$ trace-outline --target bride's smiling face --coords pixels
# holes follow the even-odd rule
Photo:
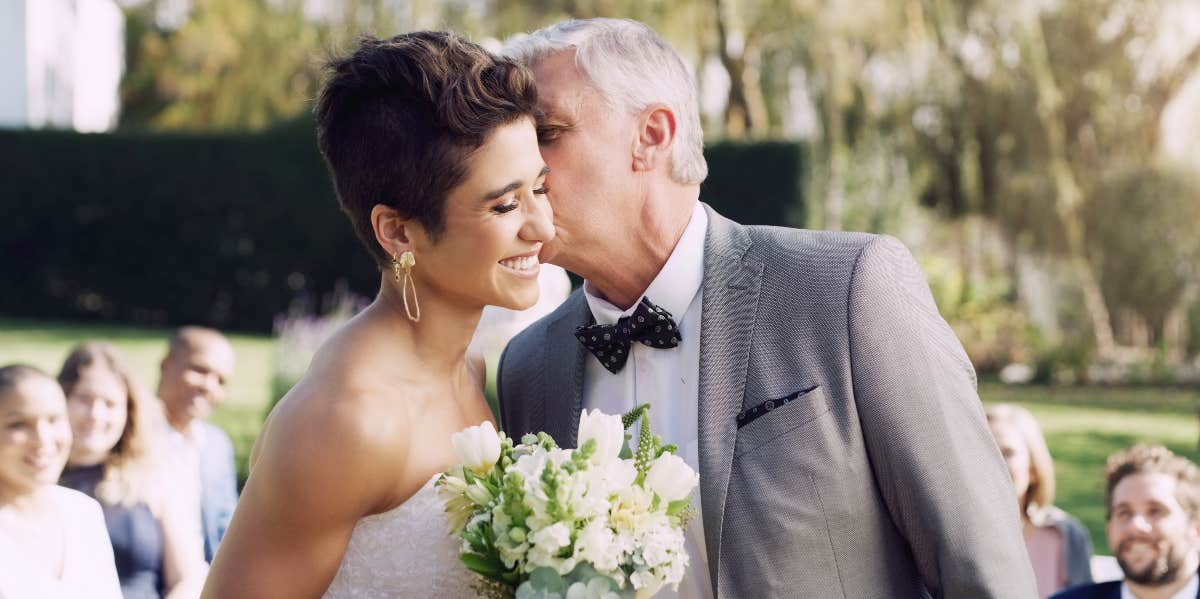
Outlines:
[[[416,263],[412,270],[419,297],[423,298],[432,293],[456,303],[487,304],[518,310],[530,307],[538,300],[539,253],[543,244],[554,238],[552,213],[546,197],[545,181],[548,170],[540,154],[533,121],[526,118],[496,128],[487,137],[484,144],[467,157],[467,174],[462,183],[450,190],[445,201],[445,228],[435,241],[418,225],[410,227],[410,239]]]

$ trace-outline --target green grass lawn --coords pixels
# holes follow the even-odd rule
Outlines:
[[[1023,405],[1035,415],[1043,427],[1057,469],[1057,504],[1082,520],[1089,527],[1097,552],[1108,554],[1104,536],[1103,467],[1107,456],[1138,441],[1158,442],[1198,462],[1197,441],[1200,434],[1196,409],[1200,394],[1194,390],[1150,388],[1056,388],[1040,386],[1013,387],[985,381],[980,388],[980,395],[986,403],[1008,402]],[[0,365],[18,361],[34,364],[54,374],[73,344],[87,339],[103,339],[115,343],[127,356],[149,386],[156,384],[159,361],[165,350],[169,330],[110,325],[44,322],[0,319]],[[228,432],[236,445],[239,473],[244,480],[246,459],[260,429],[265,409],[271,398],[273,340],[269,336],[231,334],[237,357],[237,369],[232,379],[229,399],[214,415],[214,421]]]

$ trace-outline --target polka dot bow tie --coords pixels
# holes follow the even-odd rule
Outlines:
[[[632,315],[620,318],[616,324],[611,325],[595,324],[578,327],[576,331],[576,337],[599,361],[606,369],[615,374],[621,370],[627,361],[632,343],[636,341],[652,348],[672,348],[677,346],[682,340],[677,326],[669,312],[655,305],[644,297]]]

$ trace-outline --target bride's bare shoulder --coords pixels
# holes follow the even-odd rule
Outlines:
[[[406,469],[411,441],[410,426],[407,415],[400,411],[385,412],[372,408],[376,404],[364,390],[352,388],[339,381],[306,380],[300,383],[273,409],[257,441],[251,456],[250,480],[257,478],[280,489],[315,490],[346,498],[359,504],[354,513],[372,513],[390,501],[393,490]]]
[[[372,366],[328,344],[313,360],[308,373],[273,407],[251,456],[251,473],[273,454],[284,459],[273,461],[276,468],[297,464],[308,470],[328,468],[333,472],[352,473],[361,467],[367,470],[382,468],[384,472],[402,472],[407,458],[411,424],[408,411],[396,408],[403,390],[368,372]]]

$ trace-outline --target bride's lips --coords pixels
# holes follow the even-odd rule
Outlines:
[[[513,256],[508,257],[498,262],[500,266],[511,274],[518,277],[530,279],[536,279],[540,271],[540,262],[538,255],[540,248],[534,250]]]
[[[57,465],[60,454],[56,453],[51,453],[47,454],[27,456],[24,462],[35,471],[40,473],[49,469]]]

